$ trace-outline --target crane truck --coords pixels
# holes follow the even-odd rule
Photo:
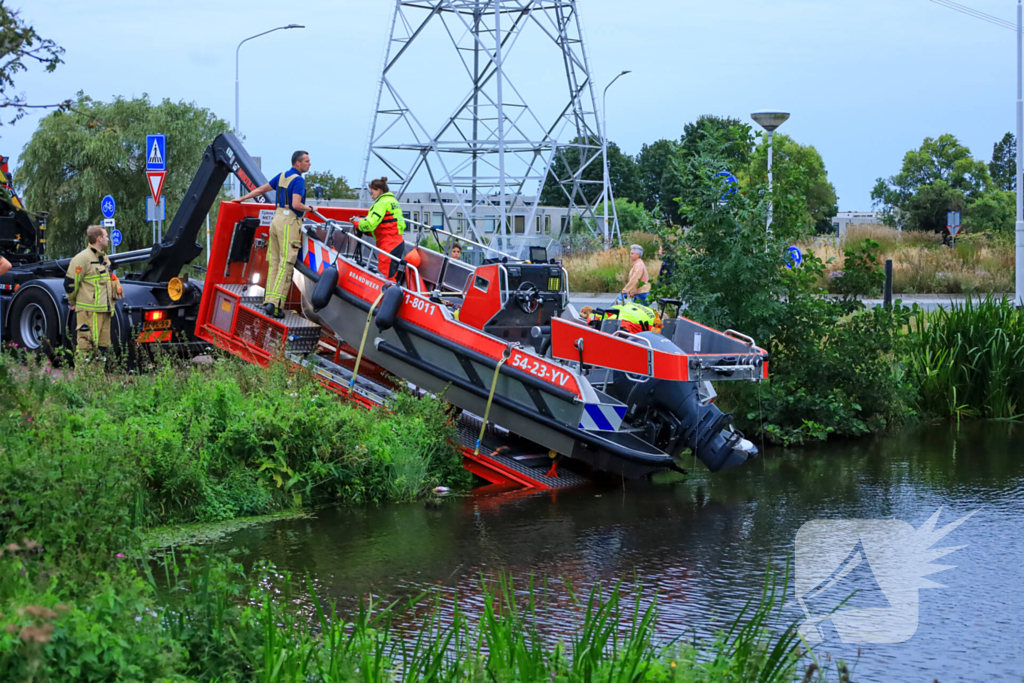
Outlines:
[[[233,173],[249,191],[267,182],[264,175],[233,133],[226,133],[217,136],[205,150],[199,167],[163,239],[150,247],[109,256],[115,270],[134,264],[143,264],[141,272],[120,276],[125,297],[117,302],[111,321],[111,341],[115,353],[131,356],[158,346],[170,350],[188,352],[207,347],[207,343],[195,336],[196,320],[204,282],[182,275],[182,269],[200,254],[203,246],[196,239],[228,175]],[[0,335],[4,341],[53,358],[61,348],[71,349],[74,343],[74,317],[68,306],[63,280],[71,259],[46,259],[46,214],[30,215],[15,193],[5,166],[0,166],[4,172],[0,197],[0,255],[11,261],[13,268],[0,278]],[[256,201],[273,205],[274,193],[268,193]]]

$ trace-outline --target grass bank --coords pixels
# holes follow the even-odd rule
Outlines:
[[[948,294],[1005,293],[1013,291],[1014,283],[1013,235],[962,235],[957,239],[955,249],[944,245],[940,234],[917,231],[900,231],[881,225],[850,225],[844,240],[822,240],[802,246],[809,249],[827,264],[819,284],[825,288],[846,269],[844,247],[870,239],[878,243],[881,261],[893,259],[893,292],[904,294]]]
[[[782,622],[781,606],[786,584],[768,576],[762,596],[754,596],[736,622],[725,625],[713,641],[657,642],[654,633],[658,622],[657,599],[638,588],[630,600],[616,585],[569,597],[572,605],[557,636],[539,629],[537,615],[545,609],[549,589],[519,584],[503,577],[482,578],[482,599],[472,615],[456,603],[454,610],[437,610],[433,592],[403,605],[364,600],[358,613],[346,617],[319,599],[306,582],[298,583],[264,565],[249,572],[226,558],[207,560],[192,556],[154,568],[126,560],[87,586],[73,587],[46,572],[45,549],[8,548],[0,563],[0,679],[19,683],[92,681],[314,683],[375,682],[531,683],[611,681],[618,682],[705,682],[718,681],[770,683],[829,679],[802,647],[794,625]],[[311,609],[294,608],[301,591]]]
[[[400,395],[391,414],[347,406],[322,387],[312,374],[282,364],[267,371],[232,359],[219,359],[206,366],[166,364],[145,375],[107,375],[88,367],[60,377],[49,365],[6,355],[0,359],[0,533],[0,540],[17,540],[29,534],[65,563],[88,565],[95,558],[128,551],[138,542],[139,530],[169,524],[216,521],[326,504],[412,499],[436,485],[460,486],[468,477],[449,438],[454,434],[443,404]]]

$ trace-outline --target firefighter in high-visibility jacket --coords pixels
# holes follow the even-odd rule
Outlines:
[[[635,334],[645,331],[651,331],[660,332],[663,326],[660,316],[653,308],[630,302],[617,304],[604,311],[604,316],[597,315],[592,307],[586,306],[581,309],[581,314],[588,323],[594,323],[603,319],[616,318],[620,321],[620,329],[630,333]]]
[[[110,332],[111,315],[114,310],[115,302],[123,297],[123,290],[117,276],[113,273],[111,263],[105,252],[109,240],[106,230],[99,226],[90,226],[87,230],[88,246],[71,260],[64,282],[69,308],[76,313],[77,349],[84,352],[97,350],[104,355],[111,343]]]
[[[269,229],[268,270],[265,286],[264,309],[267,314],[277,318],[284,318],[283,308],[291,288],[294,268],[301,246],[302,216],[314,208],[306,204],[306,185],[302,174],[308,171],[311,165],[307,151],[298,150],[291,156],[293,167],[276,176],[269,182],[251,191],[238,199],[239,202],[262,195],[272,190],[276,191],[277,207]]]
[[[378,253],[378,269],[383,276],[394,282],[400,261],[404,255],[404,242],[403,235],[406,225],[401,208],[396,198],[389,190],[386,176],[369,182],[369,190],[374,202],[365,218],[352,220],[359,231],[373,234],[377,247],[388,255]]]

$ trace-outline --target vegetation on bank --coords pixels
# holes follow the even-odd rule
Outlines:
[[[570,683],[595,681],[648,682],[778,682],[827,678],[801,644],[794,625],[782,622],[781,607],[786,585],[768,574],[762,596],[752,600],[742,614],[710,641],[687,640],[660,644],[656,639],[657,603],[638,588],[631,600],[616,586],[570,597],[572,607],[557,635],[545,631],[537,621],[553,588],[516,585],[506,577],[482,578],[482,607],[470,615],[457,604],[448,612],[430,606],[437,594],[431,591],[403,606],[365,600],[356,614],[347,617],[319,599],[307,581],[300,584],[262,564],[247,572],[231,559],[188,557],[151,566],[123,558],[87,584],[72,584],[53,570],[45,547],[31,543],[24,547],[7,547],[0,562],[0,679],[14,683],[56,683],[86,681],[317,683],[362,682]]]
[[[958,237],[954,248],[944,244],[941,234],[914,230],[901,231],[881,225],[849,226],[844,240],[822,238],[801,243],[803,250],[812,252],[825,263],[825,271],[817,283],[829,292],[842,293],[847,258],[845,250],[870,240],[876,244],[877,263],[880,268],[887,258],[893,260],[893,291],[897,294],[1005,294],[1014,290],[1014,249],[1012,233],[969,234]],[[864,294],[877,297],[882,295],[881,281]]]
[[[926,314],[918,308],[867,309],[856,297],[880,289],[883,276],[880,257],[881,244],[871,239],[844,245],[844,274],[833,290],[839,297],[824,297],[827,265],[813,251],[806,254],[803,265],[791,268],[786,246],[810,238],[807,230],[795,221],[774,223],[770,234],[765,229],[768,196],[751,193],[725,194],[729,183],[718,173],[726,159],[725,140],[708,139],[691,159],[689,174],[698,180],[680,198],[688,229],[662,225],[660,232],[671,267],[671,276],[657,283],[653,296],[672,296],[687,301],[686,316],[718,329],[737,329],[755,338],[770,354],[770,379],[762,384],[719,383],[720,405],[736,413],[740,427],[750,436],[785,445],[886,431],[919,416],[969,415],[1011,417],[1024,414],[1024,399],[1019,390],[1018,370],[1008,365],[1021,360],[1024,338],[1020,313],[1007,304],[994,301],[949,313]],[[798,197],[774,195],[775,210],[785,212],[788,203],[801,201]]]
[[[27,358],[24,364],[8,353],[0,363],[0,541],[33,537],[66,567],[134,549],[138,530],[165,524],[221,520],[331,503],[412,499],[438,485],[459,486],[469,478],[450,439],[455,434],[443,404],[400,395],[391,414],[344,405],[310,373],[281,364],[266,370],[231,359],[181,367],[169,363],[143,375],[106,375],[98,368],[82,367],[56,381],[59,370]]]
[[[944,417],[1014,419],[1024,418],[1024,310],[1015,309],[1011,303],[989,298],[978,304],[966,301],[964,305],[916,316],[912,322],[906,351],[901,358],[906,367],[909,380],[917,387],[920,408],[928,414]]]

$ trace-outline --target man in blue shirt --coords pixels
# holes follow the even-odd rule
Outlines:
[[[264,308],[269,316],[284,318],[282,309],[291,287],[294,267],[301,245],[302,215],[313,208],[306,204],[306,185],[302,174],[310,169],[309,153],[300,150],[292,154],[292,168],[276,176],[271,181],[238,198],[240,202],[262,195],[272,190],[276,191],[277,206],[269,231],[268,273],[265,285]]]

